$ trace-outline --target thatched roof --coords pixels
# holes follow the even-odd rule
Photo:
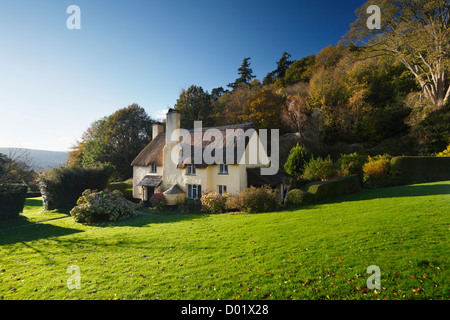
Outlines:
[[[195,134],[194,129],[187,130],[191,133],[191,141],[188,141],[191,149],[191,157],[185,159],[177,166],[180,168],[184,168],[188,164],[193,163],[196,148],[201,148],[201,153],[203,156],[205,148],[211,148],[217,150],[222,149],[223,158],[220,162],[226,163],[227,138],[226,137],[227,130],[243,129],[239,132],[238,136],[243,136],[250,128],[256,131],[252,124],[248,123],[244,124],[218,127],[208,127],[202,128],[201,134]],[[152,164],[159,166],[163,166],[163,151],[165,144],[165,133],[159,133],[139,154],[134,160],[131,165],[134,166],[148,166]],[[242,154],[238,154],[238,143],[236,138],[231,145],[233,146],[234,159],[233,162],[227,164],[236,164],[242,156]],[[218,138],[217,141],[214,136],[210,137],[206,136],[205,132],[210,129],[218,130],[221,133],[223,138],[221,142]],[[208,164],[203,160],[202,164],[195,164],[195,168],[205,168]],[[247,146],[249,138],[245,138],[245,147]],[[187,142],[180,140],[182,141],[182,145]]]
[[[154,164],[158,166],[163,166],[163,150],[165,143],[165,133],[159,133],[138,155],[131,164],[131,166],[141,166],[145,167]]]
[[[248,186],[260,187],[266,185],[275,186],[280,184],[284,182],[289,176],[289,175],[279,170],[276,174],[272,175],[261,175],[261,168],[247,168],[247,180]]]

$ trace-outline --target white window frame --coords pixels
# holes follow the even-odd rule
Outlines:
[[[223,164],[219,164],[219,174],[228,174],[228,164],[222,163]]]
[[[187,186],[187,198],[190,199],[200,199],[201,197],[201,185],[197,185],[189,184]]]
[[[218,193],[221,195],[225,193],[227,193],[227,186],[225,185],[218,185]]]
[[[157,173],[157,168],[156,164],[152,163],[151,166],[151,173]]]
[[[189,175],[196,175],[196,169],[194,164],[187,164],[186,167],[186,174]]]

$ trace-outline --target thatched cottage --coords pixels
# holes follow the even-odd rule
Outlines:
[[[181,202],[185,199],[199,199],[203,192],[236,193],[249,186],[255,186],[270,185],[279,189],[282,197],[286,194],[287,188],[283,183],[285,176],[281,172],[271,175],[262,175],[261,170],[269,161],[265,150],[259,142],[258,134],[251,124],[245,124],[230,126],[184,130],[191,135],[187,142],[183,139],[182,144],[180,137],[180,112],[170,109],[166,116],[165,131],[162,123],[153,124],[153,136],[151,141],[139,154],[132,163],[133,169],[133,197],[147,202],[155,192],[163,192],[170,205]],[[222,154],[212,162],[204,161],[195,161],[194,156],[204,154],[205,150],[214,150],[211,155]],[[232,138],[234,147],[230,149],[227,144],[226,134],[231,131],[236,132],[238,136]],[[252,141],[258,141],[258,154],[257,161],[249,161],[249,158],[254,156],[256,151],[250,147]],[[217,134],[223,134],[224,139],[217,139],[205,136],[212,130]],[[237,142],[239,138],[243,138],[244,148],[237,148]],[[185,150],[191,151],[190,156],[182,155]],[[232,152],[232,162],[230,158],[230,152]]]

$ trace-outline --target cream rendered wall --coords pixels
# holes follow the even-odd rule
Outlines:
[[[157,172],[152,174],[151,170],[151,166],[147,167],[135,166],[133,168],[133,198],[140,199],[142,199],[142,187],[137,185],[144,177],[146,175],[154,175],[163,176],[163,167],[161,166],[157,166]],[[159,189],[157,188],[156,187],[155,192]]]
[[[238,193],[241,189],[242,180],[246,180],[246,171],[244,177],[242,174],[242,165],[228,165],[228,174],[219,174],[219,165],[213,165],[207,167],[207,189],[203,189],[204,191],[209,192],[218,192],[218,185],[226,185],[228,193]]]

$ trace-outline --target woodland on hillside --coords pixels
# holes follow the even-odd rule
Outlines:
[[[391,155],[430,155],[443,151],[450,142],[450,111],[449,100],[450,92],[449,69],[450,36],[448,28],[450,0],[424,0],[405,1],[384,0],[380,1],[369,1],[356,11],[357,18],[338,44],[326,47],[316,54],[296,59],[286,52],[282,52],[279,60],[274,63],[274,69],[266,74],[262,79],[258,79],[251,68],[251,57],[245,57],[237,72],[237,78],[225,85],[208,91],[194,84],[182,91],[174,107],[181,112],[181,127],[192,128],[194,121],[201,120],[203,127],[219,126],[250,122],[258,129],[280,129],[280,160],[285,160],[291,148],[299,143],[305,145],[314,155],[329,156],[335,159],[341,155],[356,152],[371,155],[387,153]],[[134,104],[93,123],[74,147],[69,157],[69,164],[88,165],[99,163],[109,163],[116,167],[119,178],[125,179],[131,176],[130,164],[133,159],[151,139],[151,124],[155,122],[140,106]],[[380,29],[367,29],[367,7],[373,4],[383,7],[383,15]]]

